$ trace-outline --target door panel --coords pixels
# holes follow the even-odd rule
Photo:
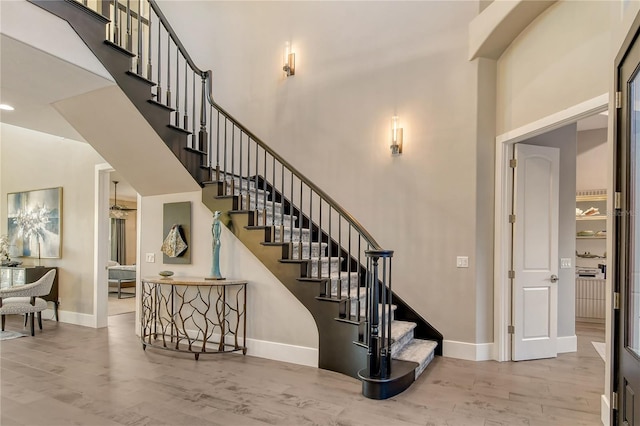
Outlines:
[[[635,421],[640,412],[640,400],[634,396],[640,391],[640,230],[637,215],[640,210],[640,158],[638,158],[638,146],[640,134],[640,77],[637,72],[640,61],[640,43],[632,40],[627,51],[617,60],[617,86],[622,96],[621,107],[616,118],[615,190],[620,193],[620,204],[614,219],[614,289],[619,295],[620,300],[619,309],[614,311],[614,357],[613,388],[618,394],[618,411],[613,413],[613,424],[633,426],[640,423]],[[636,22],[634,33],[639,28]]]
[[[517,162],[514,181],[514,209],[516,218],[514,235],[513,266],[515,277],[512,281],[512,323],[514,327],[514,334],[512,340],[512,360],[520,360],[546,358],[557,356],[557,307],[558,292],[557,283],[552,279],[558,272],[559,149],[555,148],[521,144],[516,144],[515,155]]]

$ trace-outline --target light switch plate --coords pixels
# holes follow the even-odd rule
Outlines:
[[[468,258],[467,256],[457,256],[456,261],[456,267],[459,268],[467,268],[469,267],[469,263]]]
[[[572,267],[572,265],[571,258],[561,258],[560,267],[562,269],[567,269]]]
[[[146,262],[149,263],[155,263],[155,254],[153,253],[146,253]]]

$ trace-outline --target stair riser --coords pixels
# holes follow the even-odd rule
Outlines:
[[[350,283],[351,289],[351,296],[353,297],[357,294],[357,290],[359,285],[357,273],[351,273],[351,281],[349,284],[348,274],[342,271],[340,280],[335,278],[331,280],[331,294],[336,295],[338,294],[338,285],[341,281],[340,289],[343,297],[346,297],[348,293],[348,287]],[[364,286],[360,291],[362,293],[366,292]]]
[[[322,245],[318,243],[304,244],[292,243],[292,250],[291,259],[307,258],[314,257],[321,257],[326,255],[326,250],[327,244],[322,242]],[[300,257],[300,249],[302,246],[302,254]]]
[[[265,215],[263,214],[263,210],[258,210],[258,225],[279,226],[284,226],[289,228],[295,226],[296,216],[292,217],[288,215],[280,215],[276,214],[275,220],[271,213],[271,211],[267,211],[266,220],[266,224],[264,221]]]
[[[282,240],[281,237],[281,233],[276,231],[275,236],[275,242],[289,242],[290,240],[295,241],[300,241],[300,238],[304,242],[308,243],[310,240],[310,231],[307,229],[302,229],[302,231],[298,228],[291,228],[285,227],[283,230]]]
[[[414,336],[414,332],[413,329],[406,333],[397,340],[396,341],[392,343],[391,348],[392,357],[396,355],[406,344],[412,340]]]
[[[246,188],[234,187],[232,192],[231,185],[226,185],[226,195],[250,195],[251,198],[255,198],[257,196],[264,199],[266,193],[266,199],[269,200],[270,194],[269,192],[262,189],[252,187]]]
[[[263,198],[259,197],[256,203],[256,198],[252,197],[249,200],[245,195],[241,195],[241,200],[240,209],[245,210],[267,210],[267,214],[272,214],[275,212],[276,215],[282,215],[283,213],[282,205],[279,203],[273,203],[267,199],[266,206]]]
[[[434,358],[435,354],[435,352],[431,352],[431,353],[427,359],[422,363],[421,362],[419,366],[415,371],[415,378],[417,379],[422,373]]]
[[[362,317],[366,317],[366,305],[364,302],[361,304],[361,308],[360,313]],[[392,322],[395,318],[395,314],[396,306],[392,306],[391,314],[390,319]],[[381,305],[380,304],[378,311],[380,321],[382,318],[383,310]],[[387,307],[387,311],[388,313],[388,309]]]
[[[366,294],[363,288],[361,291],[360,297],[358,300],[357,293],[358,292],[352,292],[352,297],[349,303],[350,305],[350,315],[354,315],[366,305]]]
[[[239,178],[234,178],[233,181],[234,181],[233,188],[238,189],[242,188],[243,190],[252,189],[252,190],[256,189],[256,185],[255,180],[250,180],[244,179],[243,178],[241,183]],[[228,191],[230,190],[232,180],[228,176],[226,180]]]
[[[328,258],[323,258],[319,260],[315,260],[311,261],[311,277],[329,277],[331,271],[331,274],[335,274],[339,271],[340,265],[340,259],[336,258],[332,258],[330,263]],[[320,270],[320,275],[317,274]]]

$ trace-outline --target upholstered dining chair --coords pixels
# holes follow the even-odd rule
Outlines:
[[[0,304],[1,326],[3,332],[5,328],[5,315],[16,314],[21,314],[30,315],[30,322],[31,336],[35,335],[34,319],[37,312],[39,328],[42,330],[42,320],[41,313],[47,306],[47,301],[37,296],[45,296],[49,294],[54,281],[56,270],[52,269],[38,280],[32,283],[8,288],[0,289]]]

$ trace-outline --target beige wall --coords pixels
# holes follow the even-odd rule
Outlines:
[[[82,314],[93,314],[94,272],[94,177],[96,164],[104,163],[103,159],[87,144],[9,125],[3,123],[0,127],[0,144],[1,160],[0,167],[2,208],[0,214],[0,234],[7,233],[7,211],[6,207],[7,193],[61,186],[63,190],[62,217],[62,257],[58,259],[47,259],[41,261],[44,266],[57,266],[59,270],[60,311],[68,311]],[[32,264],[34,260],[25,258],[23,264]]]
[[[141,235],[140,246],[141,260],[140,269],[142,277],[156,275],[160,270],[173,270],[176,276],[209,276],[211,271],[212,238],[211,234],[212,212],[201,203],[201,191],[171,195],[143,197],[140,205],[141,219]],[[247,333],[250,339],[279,343],[318,349],[318,334],[316,325],[311,315],[306,309],[270,272],[227,228],[223,227],[221,236],[220,271],[227,278],[248,280]],[[192,234],[190,244],[192,256],[192,263],[183,265],[177,264],[163,264],[160,248],[164,239],[163,230],[163,203],[191,201],[191,224]],[[155,253],[155,263],[145,263],[146,253]],[[250,355],[253,347],[249,344]]]
[[[467,60],[467,24],[478,11],[478,2],[227,2],[161,1],[160,6],[198,65],[214,71],[214,95],[217,101],[361,221],[383,247],[394,250],[394,289],[450,340],[476,343],[492,341],[491,241],[484,240],[492,228],[491,216],[492,157],[490,145],[493,137],[478,138],[477,109],[487,107],[478,102],[480,62]],[[397,113],[404,129],[404,155],[394,158],[389,154],[390,117]],[[282,71],[282,51],[287,40],[296,54],[296,75],[287,79]],[[469,256],[470,268],[456,269],[456,255]]]
[[[497,75],[497,134],[499,135],[603,94],[609,90],[609,82],[612,77],[611,47],[611,28],[619,23],[614,14],[620,7],[620,1],[560,1],[550,7],[520,34],[498,60]]]
[[[583,190],[603,189],[607,187],[607,174],[608,170],[607,159],[607,128],[603,128],[578,132],[577,158],[576,181],[576,190]]]

